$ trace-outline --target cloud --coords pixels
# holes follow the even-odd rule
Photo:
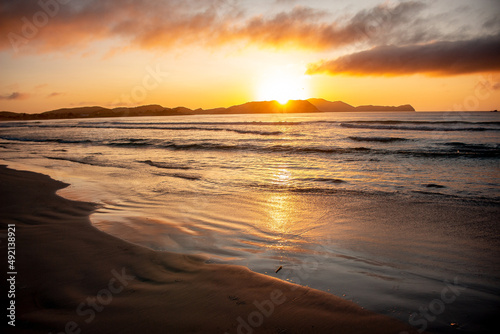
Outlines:
[[[162,45],[169,47],[178,42],[194,43],[209,37],[211,32],[231,17],[237,17],[234,1],[222,0],[166,0],[161,2],[150,0],[130,0],[126,1],[96,0],[66,1],[68,4],[61,4],[57,1],[52,1],[53,7],[43,9],[37,0],[4,0],[0,6],[0,50],[10,49],[43,53],[44,52],[78,50],[95,41],[114,39],[124,45],[130,44],[139,48],[155,45]]]
[[[327,50],[357,43],[368,42],[373,39],[378,39],[405,22],[425,6],[420,2],[412,1],[402,3],[395,6],[382,5],[366,10],[362,10],[348,20],[328,21],[330,14],[324,11],[316,10],[308,7],[296,6],[292,10],[279,13],[271,17],[257,16],[245,21],[243,25],[234,27],[230,32],[221,36],[229,41],[238,40],[246,40],[250,43],[278,47],[290,45],[319,50]]]
[[[0,50],[13,49],[19,51],[43,52],[64,51],[84,47],[95,41],[111,39],[123,46],[166,49],[181,45],[192,45],[217,46],[235,42],[243,42],[271,47],[298,46],[305,48],[325,50],[355,43],[379,40],[385,36],[391,36],[390,32],[396,32],[398,27],[416,19],[416,14],[427,6],[421,1],[406,1],[394,5],[384,4],[360,11],[351,17],[338,20],[331,20],[331,13],[307,7],[296,6],[292,9],[273,14],[249,16],[245,14],[245,9],[241,2],[225,0],[166,0],[161,2],[149,0],[114,1],[110,0],[91,0],[71,1],[65,5],[55,1],[50,2],[56,6],[42,8],[37,0],[4,0],[0,6]]]
[[[356,75],[405,75],[421,73],[436,76],[455,75],[480,72],[500,71],[500,34],[492,36],[453,42],[438,42],[405,46],[381,46],[368,50],[347,55],[333,60],[310,64],[307,73],[312,74],[326,73],[331,75],[346,73]]]
[[[5,95],[0,95],[0,100],[21,100],[26,99],[30,96],[28,94],[16,92],[13,92],[13,93]]]
[[[451,23],[456,17],[448,13],[433,13],[433,2],[412,0],[393,3],[389,2],[361,10],[349,16],[336,17],[328,11],[301,6],[279,11],[275,6],[271,12],[258,15],[249,15],[244,1],[232,0],[130,0],[124,1],[102,0],[67,1],[67,5],[58,0],[51,1],[25,0],[3,0],[0,6],[0,51],[11,50],[29,53],[60,52],[73,52],[82,55],[91,48],[85,48],[95,41],[110,41],[100,45],[113,45],[103,52],[106,57],[112,57],[119,50],[143,49],[170,50],[178,47],[195,46],[215,48],[233,43],[275,48],[291,47],[317,51],[336,51],[345,47],[368,48],[372,49],[339,58],[310,65],[308,73],[348,73],[360,75],[401,75],[419,73],[434,75],[450,75],[498,69],[498,60],[493,55],[498,49],[498,36],[473,38],[475,32]],[[498,19],[492,13],[482,25],[482,34],[498,30]],[[52,3],[56,6],[42,8],[41,3]],[[288,0],[275,0],[275,3],[294,3]]]
[[[65,95],[65,93],[57,92],[53,92],[49,94],[45,97],[48,98],[52,98]]]
[[[223,45],[236,42],[244,42],[261,46],[268,46],[276,48],[291,46],[317,50],[327,50],[356,43],[368,41],[372,39],[379,39],[402,24],[406,24],[413,17],[426,6],[422,1],[407,1],[393,6],[386,4],[360,11],[349,19],[341,20],[332,20],[329,12],[308,7],[296,6],[289,10],[279,12],[275,14],[247,17],[243,16],[243,10],[232,7],[232,11],[226,12],[215,6],[197,14],[178,15],[175,21],[162,19],[154,22],[148,27],[144,27],[142,21],[135,27],[128,26],[124,29],[117,29],[120,33],[133,38],[140,45],[144,47],[168,47],[177,42],[203,44],[211,46]]]

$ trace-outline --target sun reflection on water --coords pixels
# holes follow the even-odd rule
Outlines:
[[[290,233],[292,229],[291,222],[293,218],[293,209],[290,200],[290,195],[286,193],[274,193],[269,196],[268,201],[268,211],[269,219],[268,226],[271,231],[277,234],[281,235]]]
[[[290,171],[288,169],[284,168],[281,168],[277,170],[273,176],[273,183],[282,185],[286,185],[290,183],[292,179],[292,175]]]
[[[269,193],[266,200],[267,206],[267,214],[266,227],[271,232],[275,239],[275,243],[270,245],[271,248],[282,250],[286,249],[290,243],[289,237],[293,232],[295,219],[292,194],[285,190],[277,190],[279,191]],[[272,177],[272,183],[280,188],[286,189],[293,181],[292,173],[287,168],[276,169]]]

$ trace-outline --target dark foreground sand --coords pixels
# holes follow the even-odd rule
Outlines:
[[[131,244],[97,230],[89,223],[89,215],[95,208],[94,204],[70,201],[55,195],[55,191],[67,185],[40,174],[13,170],[0,166],[0,215],[2,239],[0,245],[3,273],[7,272],[7,249],[6,230],[7,224],[16,224],[16,327],[7,326],[8,317],[5,303],[2,327],[13,333],[264,333],[384,333],[417,332],[398,321],[365,310],[350,302],[320,291],[291,284],[252,272],[245,267],[209,264],[196,257],[156,251]],[[6,295],[8,287],[3,279],[1,295]]]

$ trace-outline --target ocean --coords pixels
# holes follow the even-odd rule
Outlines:
[[[500,117],[497,113],[435,113],[354,112],[349,113],[276,114],[268,115],[206,115],[163,117],[78,119],[0,123],[0,163],[14,168],[41,172],[71,185],[59,194],[72,199],[99,203],[99,209],[90,217],[93,225],[104,232],[156,250],[201,255],[209,262],[243,265],[257,272],[325,291],[355,302],[368,309],[398,318],[420,329],[440,333],[486,333],[495,326],[500,304]]]

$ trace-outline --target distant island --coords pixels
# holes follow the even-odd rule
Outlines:
[[[337,101],[333,102],[322,99],[317,99],[313,98],[307,100],[316,107],[319,111],[324,112],[361,112],[359,111],[368,112],[385,112],[389,111],[400,112],[413,112],[416,110],[409,104],[397,106],[387,106],[365,105],[355,107],[346,103],[341,101]]]
[[[291,100],[284,105],[276,101],[267,101],[251,102],[226,108],[202,109],[191,109],[183,107],[169,108],[158,105],[149,105],[134,107],[120,107],[111,109],[97,106],[89,107],[64,108],[36,114],[18,113],[6,111],[0,112],[0,121],[25,120],[37,120],[83,118],[122,117],[157,116],[202,115],[215,114],[256,114],[279,113],[303,113],[326,112],[373,112],[389,111],[394,112],[412,112],[416,110],[409,104],[398,106],[382,106],[366,105],[355,107],[341,101],[337,101],[333,102],[322,99],[309,99],[307,100]]]

